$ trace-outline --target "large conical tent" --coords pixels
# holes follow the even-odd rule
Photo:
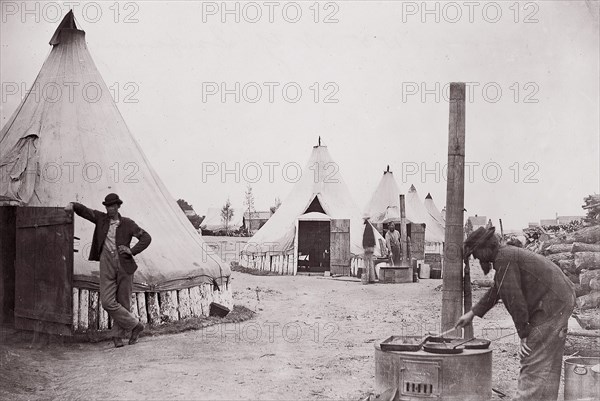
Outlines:
[[[392,171],[389,171],[389,165],[365,209],[365,214],[369,216],[372,223],[377,224],[400,220],[400,211],[399,200],[400,190]],[[425,223],[425,241],[429,243],[434,243],[441,244],[444,240],[444,231],[440,226],[429,214],[418,198],[418,194],[412,185],[405,197],[405,211],[408,222],[415,223]]]
[[[153,240],[149,248],[136,257],[139,267],[133,279],[137,290],[151,289],[157,291],[189,287],[229,276],[231,270],[215,255],[211,255],[210,250],[188,220],[151,166],[125,123],[91,57],[85,41],[85,32],[77,28],[72,12],[68,12],[50,42],[53,47],[32,87],[43,88],[43,96],[32,91],[24,99],[0,133],[0,205],[64,207],[69,201],[78,201],[94,209],[105,210],[101,203],[107,193],[116,192],[124,202],[119,212],[133,219],[152,236]],[[77,217],[75,221],[75,236],[81,239],[75,247],[80,249],[74,260],[75,286],[97,288],[98,263],[87,261],[94,225]]]
[[[363,255],[362,238],[364,223],[361,213],[352,200],[349,190],[338,170],[338,166],[333,160],[326,146],[315,146],[298,182],[276,212],[250,240],[243,250],[243,254],[251,257],[256,255],[265,256],[288,255],[293,254],[297,219],[309,211],[311,218],[350,219],[350,251],[353,256]],[[323,213],[315,212],[312,206],[320,204]],[[378,245],[375,252],[381,254]],[[383,239],[377,233],[376,239]]]
[[[445,228],[445,219],[435,203],[430,193],[428,193],[425,199],[424,204],[425,207],[433,219],[439,224],[443,227]]]

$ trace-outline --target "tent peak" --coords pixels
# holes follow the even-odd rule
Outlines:
[[[432,195],[431,197],[430,193],[428,193],[425,199],[432,199]]]
[[[415,188],[414,184],[411,184],[411,187],[409,188],[409,192],[416,192],[416,188]]]
[[[65,16],[57,28],[49,42],[50,45],[54,46],[60,43],[60,31],[67,29],[79,30],[76,24],[72,8]]]

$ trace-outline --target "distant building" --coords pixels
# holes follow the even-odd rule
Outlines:
[[[584,220],[584,216],[558,216],[558,215],[553,219],[541,219],[540,221],[540,225],[544,226],[559,225],[565,225],[575,221],[579,222]]]
[[[257,212],[252,212],[252,216],[250,217],[248,212],[244,212],[244,223],[250,233],[252,234],[259,230],[270,218],[273,214],[269,211],[255,211]]]
[[[472,228],[473,226],[473,231],[477,230],[480,226],[485,228],[488,222],[488,220],[486,216],[480,216],[476,215],[474,216],[469,216],[468,218],[471,222]]]
[[[185,214],[188,218],[191,217],[197,216],[196,212],[192,209],[183,209],[183,210]]]
[[[558,216],[558,223],[561,224],[568,224],[574,221],[580,222],[583,221],[584,217],[585,216]]]
[[[540,225],[539,223],[535,222],[529,222],[528,224],[528,228],[532,228],[539,227]]]

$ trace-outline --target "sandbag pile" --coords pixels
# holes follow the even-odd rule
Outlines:
[[[571,233],[567,233],[537,244],[540,253],[544,255],[561,268],[565,275],[575,284],[577,299],[577,307],[579,311],[587,311],[578,318],[583,328],[598,329],[600,326],[600,224],[580,229]]]

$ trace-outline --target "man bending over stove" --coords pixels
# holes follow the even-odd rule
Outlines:
[[[471,254],[478,259],[485,274],[495,268],[494,285],[473,308],[459,319],[456,326],[463,327],[470,323],[475,316],[482,317],[501,299],[513,320],[520,338],[520,370],[516,400],[522,401],[539,400],[557,400],[564,349],[567,331],[567,323],[575,304],[574,285],[555,264],[545,257],[522,248],[508,245],[501,245],[493,227],[487,229],[480,227],[467,238],[464,245],[464,256],[466,260]]]

